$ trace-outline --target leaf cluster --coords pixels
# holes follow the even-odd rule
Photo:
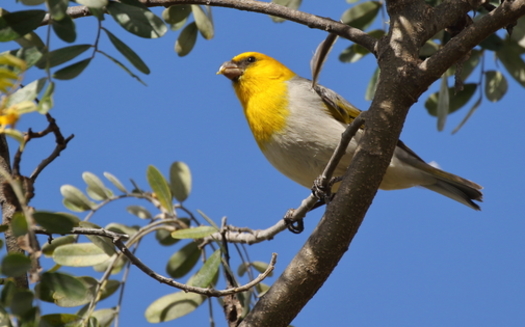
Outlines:
[[[144,191],[135,184],[131,191],[115,176],[106,172],[103,177],[115,188],[109,188],[102,179],[90,172],[83,173],[82,177],[86,185],[85,192],[72,185],[63,185],[60,189],[65,207],[74,212],[86,212],[84,219],[70,213],[35,211],[29,216],[19,213],[14,216],[10,228],[13,234],[19,238],[29,237],[35,230],[50,236],[49,242],[42,247],[41,253],[55,262],[53,268],[37,273],[37,282],[32,290],[20,290],[15,287],[12,278],[34,272],[34,257],[18,253],[9,253],[1,259],[0,272],[5,276],[0,301],[0,321],[6,321],[8,326],[14,326],[9,316],[28,323],[39,322],[48,326],[58,326],[88,322],[92,326],[108,326],[119,316],[120,302],[114,306],[98,308],[101,300],[108,298],[117,299],[127,280],[127,273],[134,258],[126,256],[115,248],[115,234],[120,239],[127,239],[125,246],[137,251],[140,240],[152,232],[161,246],[172,246],[176,248],[166,264],[166,273],[173,279],[187,278],[186,285],[204,288],[217,286],[221,265],[227,273],[231,273],[228,262],[221,257],[225,250],[221,242],[209,244],[213,253],[207,257],[205,249],[199,246],[199,240],[219,231],[217,225],[203,213],[199,212],[209,225],[201,225],[195,216],[182,204],[190,195],[192,179],[189,167],[184,162],[176,162],[171,165],[168,179],[154,166],[147,167],[146,176],[151,191]],[[183,290],[163,296],[149,305],[144,313],[149,322],[169,321],[190,313],[204,303],[207,296],[189,292]],[[125,210],[135,216],[143,226],[135,225],[135,219],[128,224],[110,223],[103,228],[89,220],[105,206],[126,198],[132,198],[146,201],[159,212],[155,214],[144,206],[133,204]],[[79,307],[75,314],[49,314],[41,315],[39,306],[33,304],[36,299],[66,308]],[[243,257],[243,262],[237,271],[240,278],[247,273],[253,280],[253,271],[264,272],[269,265],[260,261],[250,262]],[[102,275],[97,279],[90,276],[78,276],[70,272],[62,271],[62,267],[91,267]],[[256,289],[239,294],[247,312],[256,295],[269,287],[260,283]],[[104,235],[105,230],[112,234],[112,238]],[[85,235],[85,240],[79,239],[79,235]],[[63,235],[56,238],[50,237],[56,234]],[[111,277],[121,275],[120,280]]]
[[[497,102],[503,98],[508,90],[508,83],[506,75],[516,80],[520,85],[525,87],[525,62],[521,56],[525,51],[525,19],[521,17],[510,33],[497,32],[493,34],[482,42],[461,62],[449,69],[442,79],[438,92],[432,93],[425,102],[425,107],[429,114],[437,118],[438,130],[444,129],[447,116],[467,106],[475,96],[476,99],[459,125],[452,132],[457,132],[467,121],[481,104],[483,99],[493,102]],[[342,22],[358,29],[365,30],[373,26],[378,18],[380,12],[384,11],[384,3],[377,1],[367,1],[354,5],[343,13],[341,18]],[[420,58],[424,59],[430,57],[438,51],[451,39],[450,31],[441,31],[423,45],[420,50]],[[357,44],[353,44],[341,52],[339,57],[340,61],[348,63],[355,63],[370,53],[367,49]],[[371,100],[375,93],[379,72],[377,68],[369,81],[365,96],[365,100]],[[500,62],[504,69],[485,69],[486,56],[492,51],[496,62]],[[387,22],[383,22],[383,28],[371,30],[368,34],[378,39],[385,35]],[[477,20],[488,13],[486,9],[480,8],[473,13],[473,19]],[[437,1],[428,1],[427,3],[433,6],[437,5]],[[473,82],[463,83],[472,76],[474,78]],[[349,3],[358,2],[350,0]]]

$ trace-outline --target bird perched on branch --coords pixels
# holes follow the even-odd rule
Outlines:
[[[362,112],[332,90],[316,84],[312,88],[312,82],[297,75],[280,62],[264,54],[253,52],[245,52],[222,64],[217,73],[225,76],[231,80],[236,94],[242,106],[250,128],[258,145],[269,162],[282,173],[299,184],[309,188],[313,185],[314,180],[321,174],[340,140],[345,128]],[[441,194],[477,210],[481,209],[473,200],[482,201],[481,186],[468,180],[434,167],[426,163],[402,142],[399,140],[393,156],[380,186],[384,190],[404,189],[415,186],[420,186]],[[351,141],[335,172],[335,176],[342,176],[349,164],[362,134],[361,129]]]

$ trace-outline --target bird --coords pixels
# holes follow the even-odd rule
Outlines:
[[[222,64],[217,73],[223,75],[232,81],[234,91],[242,107],[249,126],[257,144],[266,158],[277,170],[300,185],[311,188],[314,181],[322,172],[339,142],[342,134],[348,125],[362,112],[334,91],[299,76],[276,59],[258,52],[245,52]],[[402,142],[398,141],[392,158],[379,188],[385,190],[394,190],[420,186],[448,197],[476,210],[480,210],[480,206],[473,201],[482,201],[481,186],[473,182],[428,164]],[[351,141],[333,176],[343,176],[352,158],[363,133],[361,128]]]

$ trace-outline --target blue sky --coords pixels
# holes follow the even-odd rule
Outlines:
[[[466,113],[466,108],[450,116],[444,133],[436,131],[436,119],[428,115],[423,105],[429,94],[423,95],[410,111],[401,139],[425,160],[437,162],[444,169],[484,185],[484,200],[481,213],[439,195],[419,188],[399,191],[379,191],[353,243],[327,282],[293,322],[293,326],[522,326],[525,321],[525,227],[523,194],[525,153],[523,142],[525,135],[523,102],[524,90],[508,76],[510,92],[497,104],[486,100],[467,124],[455,135],[449,134]],[[325,36],[324,32],[289,22],[277,25],[264,15],[214,7],[215,39],[207,41],[200,37],[193,52],[180,59],[172,49],[179,32],[169,32],[162,39],[146,40],[130,35],[108,17],[103,25],[132,47],[151,68],[151,75],[142,77],[148,86],[143,86],[101,55],[74,81],[57,81],[55,107],[52,112],[65,135],[76,134],[67,149],[39,178],[35,186],[37,197],[30,203],[38,209],[63,210],[59,189],[62,184],[72,184],[84,189],[81,173],[88,170],[100,176],[106,171],[113,173],[130,187],[129,177],[146,188],[145,172],[148,165],[155,165],[166,174],[172,161],[184,161],[190,166],[193,176],[193,191],[185,205],[195,212],[199,208],[218,223],[224,215],[232,225],[263,229],[274,224],[289,208],[296,207],[310,192],[284,177],[269,164],[256,146],[229,81],[214,74],[222,63],[244,51],[259,51],[274,57],[302,76],[309,77],[309,61],[317,45]],[[320,83],[335,90],[361,109],[369,108],[363,94],[376,64],[370,55],[356,64],[343,64],[336,57],[351,42],[339,39],[321,75]],[[143,312],[156,298],[176,291],[151,279],[137,269],[132,270],[123,305],[122,326],[146,324]],[[272,252],[278,252],[277,276],[300,248],[324,211],[319,209],[307,216],[305,232],[299,235],[284,232],[271,241],[249,246],[251,260],[269,261]],[[152,236],[142,243],[137,255],[155,270],[164,274],[165,263],[176,247],[159,247]],[[125,202],[102,209],[92,221],[102,226],[115,220],[130,225],[144,223],[123,209],[133,202]],[[53,149],[52,139],[43,139],[29,143],[22,164],[22,172],[29,175],[35,165]],[[332,1],[330,5],[306,0],[301,10],[336,19],[350,6],[343,1]],[[93,17],[77,19],[78,43],[93,43],[97,22]],[[179,320],[180,325],[207,326],[207,305]],[[24,116],[19,126],[23,130],[28,127],[38,130],[45,126],[45,119],[37,114]],[[213,299],[216,325],[225,326],[220,306]],[[123,60],[103,35],[102,49]],[[41,70],[27,73],[27,82],[43,76]],[[486,67],[494,67],[493,53],[486,53]],[[16,48],[14,43],[0,44],[0,51]],[[101,303],[101,308],[113,306],[115,298]],[[52,47],[64,46],[60,41],[53,40]],[[9,5],[7,9],[14,10],[21,6]]]

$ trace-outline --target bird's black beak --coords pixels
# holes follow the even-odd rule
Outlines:
[[[219,71],[215,74],[221,74],[233,81],[237,80],[243,73],[243,69],[240,68],[236,63],[232,61],[229,61],[224,63],[220,66]]]

